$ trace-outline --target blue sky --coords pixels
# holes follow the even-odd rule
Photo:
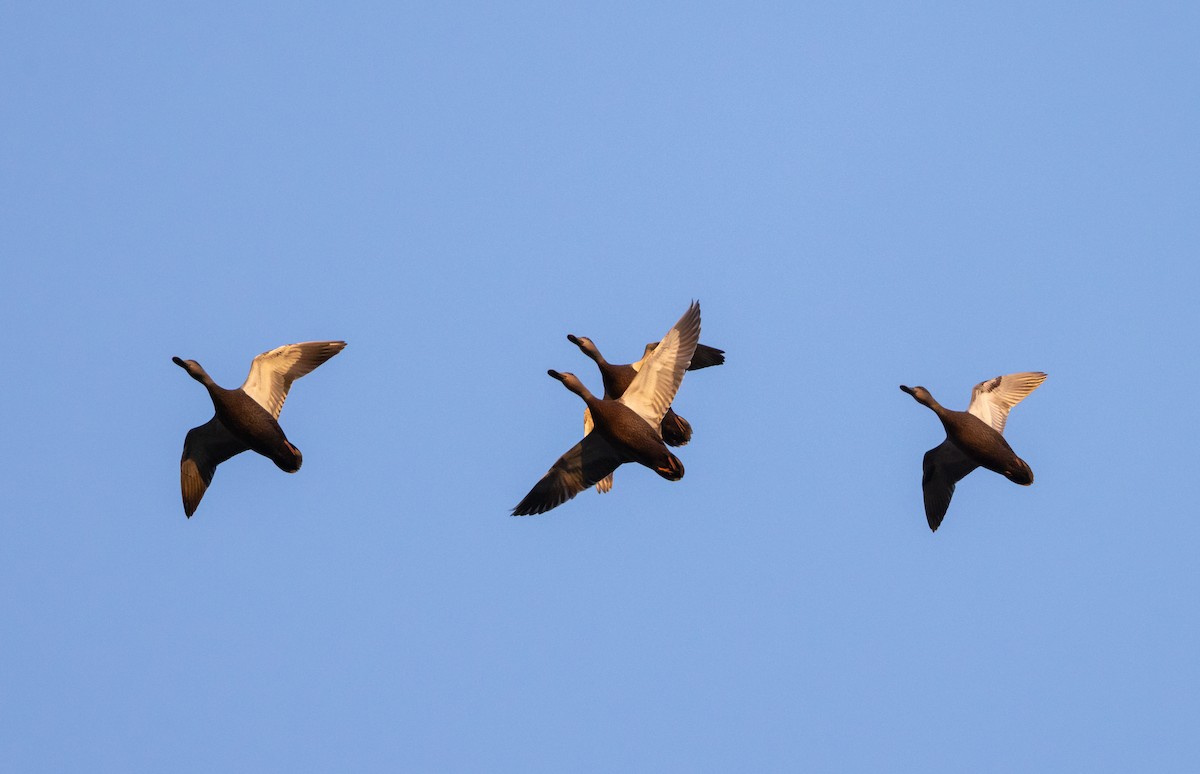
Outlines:
[[[0,464],[6,497],[0,553],[0,759],[10,771],[1195,771],[1200,764],[1197,570],[1195,357],[1200,138],[1197,8],[1187,3],[997,4],[269,4],[37,3],[0,10],[0,320],[7,332]],[[703,304],[703,341],[728,351],[727,365],[687,375],[675,406],[695,427],[680,483],[624,467],[611,495],[585,494],[545,516],[515,519],[507,512],[581,432],[582,404],[544,371],[573,370],[597,390],[600,378],[565,335],[589,335],[612,360],[631,361],[696,299]],[[212,416],[207,395],[170,358],[196,358],[223,385],[241,384],[253,356],[283,343],[344,338],[348,349],[295,385],[280,421],[305,458],[294,477],[251,454],[223,464],[193,520],[182,514],[177,465],[185,431]],[[938,534],[924,525],[920,456],[943,438],[937,419],[896,387],[921,383],[950,408],[964,409],[976,381],[1023,369],[1051,375],[1010,417],[1005,436],[1037,475],[1028,489],[981,470],[962,482]]]

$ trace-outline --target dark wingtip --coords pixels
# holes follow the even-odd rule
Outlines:
[[[545,502],[541,502],[531,499],[534,492],[530,492],[526,497],[511,510],[510,516],[519,517],[534,515],[539,515],[552,509],[555,506],[548,506]]]
[[[702,344],[698,344],[693,354],[688,370],[698,370],[704,368],[725,364],[725,351]]]
[[[931,532],[936,532],[943,521],[947,513],[948,507],[938,512],[940,508],[937,505],[931,508],[928,502],[926,504],[926,512],[927,522]],[[948,506],[948,502],[945,504]]]

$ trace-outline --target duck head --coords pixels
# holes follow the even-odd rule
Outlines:
[[[900,389],[914,398],[918,402],[928,407],[932,407],[936,403],[932,396],[927,389],[921,386],[911,387],[900,385]]]
[[[568,334],[567,339],[574,344],[586,355],[597,362],[601,362],[603,359],[594,343],[588,337],[578,337],[572,334]]]
[[[184,360],[176,356],[172,358],[173,362],[182,368],[193,378],[202,383],[209,379],[207,374],[197,361],[191,360]]]
[[[571,391],[582,397],[589,397],[590,393],[577,376],[572,373],[566,372],[558,372],[552,369],[547,371],[548,375],[560,381]]]

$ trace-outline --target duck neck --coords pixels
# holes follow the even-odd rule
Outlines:
[[[592,402],[596,400],[595,398],[581,381],[576,378],[572,377],[570,378],[565,378],[561,381],[567,389],[580,397],[590,406]]]
[[[189,369],[189,373],[195,380],[199,382],[211,391],[212,389],[217,387],[214,381],[207,373],[204,369],[197,364],[196,368],[193,370]]]
[[[599,399],[594,396],[586,387],[579,383],[577,390],[573,390],[576,394],[580,396],[583,401],[590,407],[599,402]]]
[[[948,412],[948,411],[931,396],[929,396],[929,402],[925,404],[940,418],[944,418]]]

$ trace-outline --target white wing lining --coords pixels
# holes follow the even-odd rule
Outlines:
[[[263,353],[253,359],[248,377],[242,386],[242,390],[277,419],[286,400],[288,392],[294,380],[306,375],[330,358],[339,353],[347,344],[342,341],[314,341],[287,345]]]
[[[967,411],[992,427],[998,432],[1003,433],[1010,410],[1046,380],[1047,374],[1043,372],[1020,372],[1001,376],[979,383],[973,388],[971,401]]]
[[[619,400],[646,420],[659,434],[661,422],[672,402],[686,372],[699,339],[701,323],[699,302],[694,302],[679,320],[667,333],[656,348],[643,358],[633,381]]]

